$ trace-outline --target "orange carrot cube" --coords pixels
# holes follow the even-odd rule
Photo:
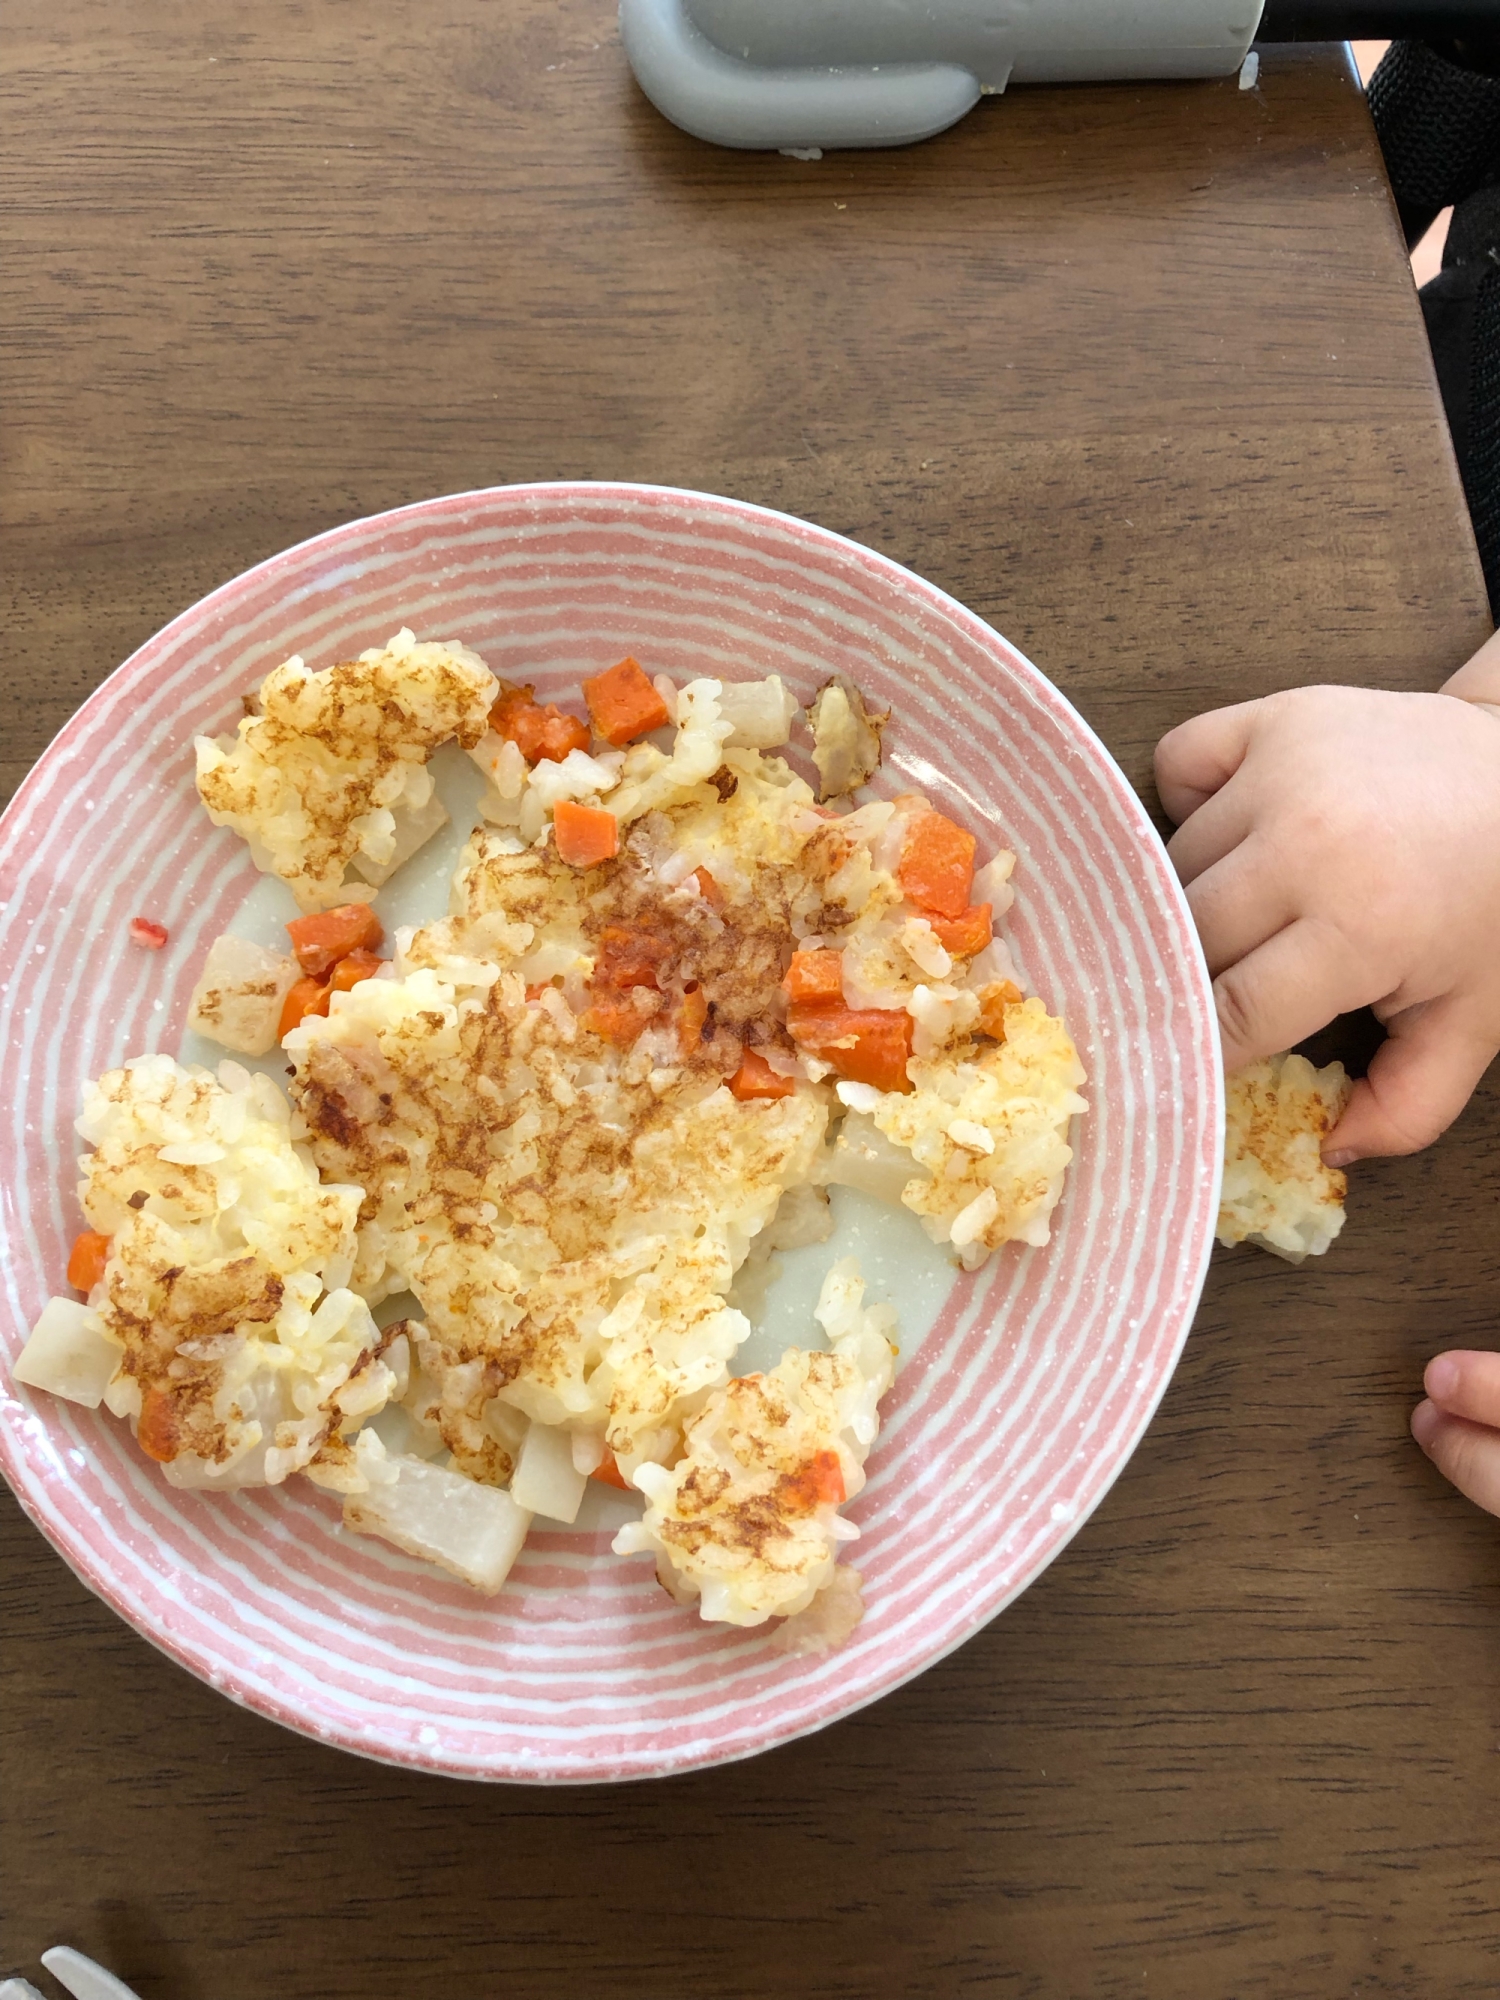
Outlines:
[[[911,825],[898,867],[898,879],[905,895],[922,910],[957,919],[968,907],[974,872],[975,838],[938,812],[920,814]]]
[[[542,761],[561,761],[574,749],[587,751],[590,744],[589,728],[582,718],[562,710],[553,704],[537,704],[532,686],[518,687],[504,687],[489,711],[490,727],[504,739],[515,742],[529,765]]]
[[[300,917],[285,925],[302,972],[315,976],[324,975],[340,959],[357,950],[371,950],[383,941],[383,928],[372,907],[362,902]]]
[[[981,991],[979,1023],[981,1031],[1002,1043],[1006,1038],[1005,1012],[1008,1007],[1019,1004],[1023,998],[1021,989],[1008,979],[989,984]]]
[[[798,1045],[827,1063],[845,1079],[867,1083],[880,1090],[905,1092],[914,1089],[905,1069],[912,1052],[914,1022],[904,1010],[855,1009],[793,1002],[788,1011],[788,1030]]]
[[[729,1084],[732,1095],[740,1101],[777,1100],[794,1094],[796,1085],[793,1078],[779,1074],[758,1052],[748,1048],[743,1053],[741,1065]]]
[[[614,666],[583,683],[583,693],[597,732],[611,745],[620,748],[670,721],[667,706],[637,661],[629,655]]]
[[[950,918],[933,911],[928,914],[928,921],[941,944],[954,956],[972,957],[987,946],[993,935],[992,906],[988,903],[969,907],[958,918]]]
[[[111,1240],[108,1236],[93,1230],[85,1230],[78,1235],[72,1244],[66,1268],[67,1283],[76,1289],[85,1293],[91,1292],[103,1275]]]
[[[794,953],[782,986],[791,1002],[815,1004],[843,1004],[842,953],[831,949],[818,949],[813,951],[800,950]]]
[[[613,814],[604,808],[582,805],[566,799],[557,801],[553,817],[554,836],[560,858],[571,865],[582,868],[592,867],[617,855],[619,843],[618,823]]]
[[[708,1008],[707,998],[698,982],[694,981],[684,988],[678,1012],[677,1028],[680,1054],[686,1061],[700,1045]]]
[[[327,1015],[330,986],[330,978],[305,976],[294,983],[284,999],[277,1035],[282,1040],[309,1015]]]

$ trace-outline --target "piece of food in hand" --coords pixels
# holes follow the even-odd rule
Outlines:
[[[843,675],[836,675],[825,684],[806,710],[813,735],[813,760],[820,776],[819,799],[824,801],[847,795],[867,783],[881,763],[881,732],[889,719],[889,712],[869,709],[859,689]]]
[[[1345,1224],[1346,1176],[1322,1163],[1321,1148],[1340,1120],[1352,1088],[1343,1066],[1336,1062],[1318,1071],[1302,1055],[1281,1054],[1245,1067],[1227,1079],[1225,1158],[1217,1237],[1226,1247],[1249,1241],[1295,1264],[1326,1252]]]
[[[267,675],[258,692],[259,712],[242,718],[235,737],[197,739],[197,785],[214,823],[231,827],[246,839],[256,866],[285,880],[303,911],[322,911],[353,900],[366,866],[383,881],[400,853],[410,853],[414,829],[437,830],[428,758],[450,737],[471,748],[484,733],[498,685],[480,657],[459,644],[418,643],[404,627],[388,644],[321,672],[311,672],[296,655]]]
[[[660,1580],[680,1603],[697,1601],[702,1618],[747,1627],[805,1611],[833,1578],[839,1545],[858,1536],[837,1510],[864,1487],[864,1462],[879,1430],[878,1403],[894,1377],[893,1308],[863,1305],[864,1285],[853,1258],[836,1263],[825,1276],[815,1314],[829,1339],[829,1351],[789,1349],[771,1372],[734,1379],[713,1393],[684,1430],[685,1455],[671,1468],[649,1462],[635,1468],[634,1483],[648,1498],[645,1515],[619,1530],[613,1545],[617,1553],[654,1553]]]
[[[288,1102],[273,1082],[225,1061],[216,1076],[157,1055],[135,1059],[87,1088],[79,1132],[95,1149],[83,1159],[80,1199],[94,1231],[108,1239],[107,1255],[89,1307],[57,1300],[43,1313],[16,1367],[15,1377],[68,1396],[70,1380],[135,1425],[138,1440],[175,1485],[225,1487],[278,1483],[338,1442],[340,1433],[398,1392],[405,1364],[394,1330],[379,1332],[363,1299],[348,1289],[362,1189],[322,1184],[305,1147],[292,1141]],[[115,1364],[100,1385],[108,1349]]]
[[[212,942],[190,1003],[187,1027],[234,1052],[256,1057],[268,1053],[279,1041],[284,1003],[299,977],[298,960],[227,933]]]

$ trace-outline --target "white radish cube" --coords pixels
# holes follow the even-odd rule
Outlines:
[[[452,1470],[407,1456],[391,1460],[397,1469],[397,1479],[346,1499],[343,1517],[346,1528],[383,1538],[407,1553],[441,1567],[488,1595],[499,1591],[519,1553],[531,1523],[531,1516],[504,1490],[477,1483]]]
[[[587,1474],[579,1471],[574,1462],[571,1435],[560,1428],[532,1422],[528,1429],[511,1481],[511,1495],[519,1507],[568,1524],[575,1520],[587,1485]]]
[[[381,886],[436,833],[449,822],[449,814],[435,791],[421,808],[404,804],[391,809],[394,822],[394,844],[387,858],[378,864],[365,854],[356,855],[353,865],[364,881],[375,887]]]
[[[11,1371],[13,1382],[52,1393],[89,1408],[97,1408],[121,1362],[123,1347],[105,1333],[99,1314],[79,1301],[55,1296],[48,1301]]]
[[[603,1463],[605,1454],[605,1439],[601,1431],[570,1432],[570,1444],[572,1459],[575,1469],[586,1478],[594,1472]]]
[[[727,747],[746,747],[764,750],[780,747],[789,741],[792,723],[798,711],[798,703],[777,675],[760,681],[723,684],[719,700],[720,716],[733,724],[733,733],[727,740]]]
[[[910,1182],[927,1178],[911,1153],[888,1139],[864,1112],[852,1109],[843,1122],[833,1152],[827,1179],[833,1184],[850,1186],[887,1205],[899,1208],[903,1189]]]
[[[188,1027],[227,1048],[251,1056],[265,1055],[276,1045],[283,1002],[301,972],[296,960],[230,934],[223,934],[212,942],[190,1004]]]

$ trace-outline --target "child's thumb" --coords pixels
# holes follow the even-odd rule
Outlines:
[[[1406,1010],[1388,1022],[1388,1036],[1375,1055],[1366,1078],[1357,1083],[1341,1121],[1322,1149],[1326,1164],[1337,1168],[1363,1157],[1408,1154],[1431,1144],[1459,1115],[1499,1047],[1492,1028],[1479,1026],[1464,1001],[1451,996]]]

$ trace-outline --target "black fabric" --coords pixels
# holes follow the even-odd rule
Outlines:
[[[1394,43],[1370,82],[1371,108],[1409,243],[1421,235],[1444,206],[1454,205],[1441,271],[1419,294],[1439,384],[1471,514],[1493,616],[1500,622],[1500,78],[1461,67],[1463,57],[1496,68],[1494,46],[1449,45],[1441,54],[1421,43]]]
[[[1369,102],[1409,246],[1419,239],[1442,209],[1461,201],[1496,178],[1500,168],[1500,77],[1483,72],[1496,65],[1493,43],[1451,44],[1442,52],[1422,42],[1394,41],[1369,82]]]

